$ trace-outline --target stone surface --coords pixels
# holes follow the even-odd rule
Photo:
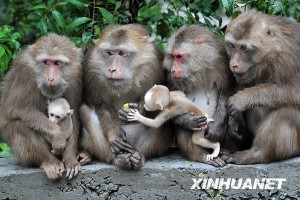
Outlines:
[[[79,176],[70,181],[63,179],[55,182],[48,180],[46,176],[42,170],[35,168],[26,168],[21,166],[15,158],[11,159],[0,159],[0,199],[22,199],[26,200],[31,199],[73,199],[157,199],[178,199],[182,200],[191,199],[300,199],[300,158],[295,158],[282,162],[277,163],[240,166],[234,165],[228,165],[222,168],[216,168],[205,164],[188,161],[183,158],[176,153],[173,153],[164,157],[150,160],[145,165],[140,171],[125,171],[112,166],[101,163],[94,163],[90,165],[84,166]],[[274,189],[272,190],[238,190],[230,189],[226,190],[198,189],[189,189],[193,184],[192,178],[199,178],[200,173],[206,178],[277,178],[287,178],[281,190]]]

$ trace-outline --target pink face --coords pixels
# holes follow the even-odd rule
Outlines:
[[[71,62],[70,61],[66,56],[62,55],[53,55],[41,54],[36,57],[36,59],[39,63],[40,62],[44,72],[44,83],[45,83],[50,87],[54,87],[60,84],[62,79],[62,71],[66,64],[67,63]]]
[[[183,77],[184,73],[183,70],[183,66],[182,66],[186,59],[186,57],[184,53],[176,49],[172,52],[173,63],[171,68],[171,72],[175,78],[179,78]]]

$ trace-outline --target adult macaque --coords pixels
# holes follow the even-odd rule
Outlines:
[[[128,110],[120,110],[120,114],[118,114],[118,109],[122,108],[123,104],[129,102],[136,107],[136,102],[143,106],[143,97],[148,89],[149,89],[155,84],[161,84],[164,80],[164,73],[161,64],[163,57],[161,53],[154,45],[151,38],[146,30],[141,25],[113,25],[105,28],[101,37],[85,57],[84,70],[84,100],[86,104],[82,105],[80,111],[80,115],[83,127],[83,135],[82,144],[85,150],[101,161],[114,164],[119,167],[127,169],[138,169],[143,166],[145,158],[147,158],[162,154],[168,150],[172,143],[172,134],[166,125],[156,129],[145,126],[138,123],[133,123],[122,125],[118,117],[119,115],[126,120]]]
[[[66,177],[69,179],[77,175],[80,170],[80,165],[76,159],[77,149],[77,141],[79,130],[78,110],[81,103],[82,83],[82,68],[80,62],[80,52],[70,40],[66,37],[51,33],[37,40],[36,43],[21,52],[14,61],[9,71],[4,79],[1,103],[0,120],[0,127],[3,134],[3,138],[9,145],[22,164],[29,166],[37,166],[42,168],[50,179],[57,179],[61,177],[65,169],[67,170]],[[48,119],[47,114],[47,99],[55,99],[63,96],[74,110],[73,118],[73,132],[67,142],[63,135],[60,126]],[[54,143],[58,153],[63,152],[62,162],[49,151]]]
[[[52,101],[48,100],[48,108],[47,106],[48,116],[49,120],[59,125],[61,129],[61,132],[66,140],[68,140],[71,135],[72,135],[73,131],[72,114],[73,116],[74,109],[70,109],[70,106],[67,100],[63,98],[59,98]],[[51,153],[56,154],[54,155],[59,155],[59,148],[57,148],[55,143],[52,143],[53,150],[52,148]]]
[[[234,75],[241,89],[229,99],[228,107],[230,116],[234,118],[241,112],[246,111],[246,116],[248,128],[255,136],[252,147],[248,150],[236,152],[231,156],[224,156],[227,160],[225,161],[240,164],[245,164],[271,162],[292,157],[300,154],[300,113],[299,109],[300,101],[300,69],[299,65],[300,61],[300,24],[289,19],[277,16],[273,16],[260,13],[248,12],[242,14],[230,23],[226,31],[225,37],[227,53],[230,57],[230,68]]]
[[[229,82],[229,73],[227,57],[224,43],[222,39],[214,35],[203,27],[195,25],[181,27],[169,40],[163,64],[168,73],[168,83],[171,90],[179,90],[184,92],[190,100],[191,100],[214,120],[214,122],[209,123],[206,137],[210,140],[222,142],[227,131],[226,127],[227,121],[226,103],[227,99]],[[192,136],[191,131],[183,129],[192,127],[192,130],[198,129],[207,124],[205,116],[192,116],[188,114],[176,119],[175,123],[181,126],[176,128],[177,143],[182,152],[188,159],[207,163],[216,166],[222,166],[226,164],[218,157],[213,160],[206,161],[208,152],[192,142]]]
[[[195,113],[196,116],[203,116],[204,114],[202,110],[198,107],[190,100],[186,97],[184,93],[180,91],[172,91],[170,92],[168,88],[162,85],[154,85],[145,95],[144,102],[145,100],[144,108],[148,111],[156,111],[161,110],[161,112],[153,119],[145,117],[139,113],[139,111],[135,109],[130,112],[127,117],[128,121],[138,121],[148,126],[156,128],[160,127],[164,123],[168,120],[186,113],[191,112]],[[194,131],[192,138],[193,143],[205,148],[212,148],[214,153],[207,155],[206,160],[211,160],[216,157],[217,157],[220,151],[220,142],[212,142],[204,138],[204,132],[207,127],[203,126],[202,130]],[[207,123],[213,121],[212,119],[207,119]]]

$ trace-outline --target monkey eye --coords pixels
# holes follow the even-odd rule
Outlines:
[[[49,115],[53,117],[55,115],[52,113]]]
[[[233,43],[229,43],[229,47],[233,49],[235,48],[235,45]]]
[[[177,54],[176,53],[175,58],[179,59],[183,57],[181,56],[183,55]]]
[[[42,61],[44,62],[43,63],[46,65],[50,65],[50,61],[46,59]]]
[[[57,120],[58,119],[62,118],[60,116],[56,116]]]
[[[245,45],[241,45],[240,48],[240,50],[245,51],[247,50],[247,47]]]
[[[57,59],[54,63],[55,66],[61,67],[63,64],[64,63],[58,60]]]
[[[108,51],[106,52],[108,56],[110,56],[115,55],[110,51]]]
[[[120,51],[119,54],[121,56],[125,57],[127,55],[124,51]]]

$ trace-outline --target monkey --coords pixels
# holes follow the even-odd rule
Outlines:
[[[190,25],[188,26],[183,26],[170,37],[167,46],[165,56],[163,62],[163,66],[167,73],[167,85],[170,90],[178,90],[184,92],[188,98],[196,104],[202,111],[210,116],[214,121],[207,124],[207,120],[205,116],[194,116],[189,113],[175,118],[173,121],[176,126],[175,130],[176,134],[177,145],[182,153],[187,159],[195,161],[202,162],[216,166],[224,166],[225,162],[218,156],[212,160],[206,160],[208,152],[200,146],[196,145],[192,142],[192,131],[197,130],[203,126],[208,126],[204,136],[210,141],[224,143],[227,137],[227,112],[226,105],[230,92],[230,87],[232,79],[228,66],[228,60],[225,47],[224,40],[215,35],[205,28],[198,25]]]
[[[81,166],[77,160],[77,143],[79,132],[79,120],[78,111],[81,104],[82,90],[82,77],[81,52],[68,37],[58,35],[54,33],[50,33],[40,38],[32,45],[25,49],[16,57],[11,66],[3,81],[0,111],[0,129],[3,134],[3,138],[23,165],[39,167],[44,170],[48,178],[55,180],[61,178],[66,169],[66,178],[71,179],[79,173]],[[73,132],[67,141],[59,125],[49,120],[47,114],[47,99],[53,100],[61,97],[65,98],[74,110],[72,118]],[[51,147],[57,150],[62,156],[62,160],[51,153]]]
[[[102,36],[97,40],[95,44],[87,53],[84,59],[84,73],[83,77],[84,89],[84,102],[80,109],[80,117],[82,125],[82,146],[85,152],[92,155],[95,159],[109,164],[113,164],[123,169],[131,169],[138,170],[144,165],[145,159],[162,155],[168,151],[173,142],[173,137],[170,124],[165,124],[157,129],[152,128],[135,122],[127,123],[127,113],[133,108],[139,109],[144,113],[143,104],[143,98],[146,92],[155,84],[162,84],[165,82],[164,71],[162,67],[163,54],[154,43],[147,30],[140,25],[134,24],[126,25],[111,25],[104,28]],[[121,109],[124,103],[129,103],[130,109]],[[152,115],[149,111],[146,116]],[[81,155],[82,160],[85,156]]]
[[[188,112],[192,112],[196,114],[196,116],[202,116],[203,112],[200,108],[187,98],[183,92],[179,91],[170,91],[166,86],[160,85],[155,85],[145,94],[144,101],[144,108],[148,111],[154,111],[161,110],[161,112],[157,115],[155,119],[147,118],[140,114],[138,110],[133,110],[127,115],[128,121],[138,121],[148,126],[156,128],[160,127],[164,123],[168,120],[180,115],[184,114]],[[204,138],[204,133],[203,129],[198,131],[194,131],[192,138],[193,143],[205,148],[212,148],[214,153],[207,155],[207,160],[211,160],[215,157],[217,157],[220,151],[220,142],[212,142]],[[212,119],[207,118],[208,122],[213,121]],[[207,127],[201,127],[204,129]]]
[[[59,125],[61,129],[61,133],[63,134],[65,139],[68,140],[69,138],[72,134],[73,130],[72,117],[74,110],[75,109],[70,109],[70,106],[67,100],[63,98],[59,98],[52,101],[48,100],[47,104],[48,104],[47,110],[48,112],[48,116],[49,120]],[[57,149],[53,149],[52,148],[51,153],[58,155],[59,154]]]
[[[300,113],[299,109],[300,101],[300,85],[299,83],[300,71],[299,65],[300,61],[300,24],[290,19],[283,17],[264,14],[260,12],[245,12],[229,23],[225,33],[225,42],[228,55],[230,59],[229,66],[239,86],[239,90],[228,99],[228,112],[231,117],[237,119],[240,113],[245,114],[246,124],[250,134],[254,135],[253,143],[250,149],[223,156],[226,162],[230,163],[241,164],[267,163],[281,160],[300,155]]]

